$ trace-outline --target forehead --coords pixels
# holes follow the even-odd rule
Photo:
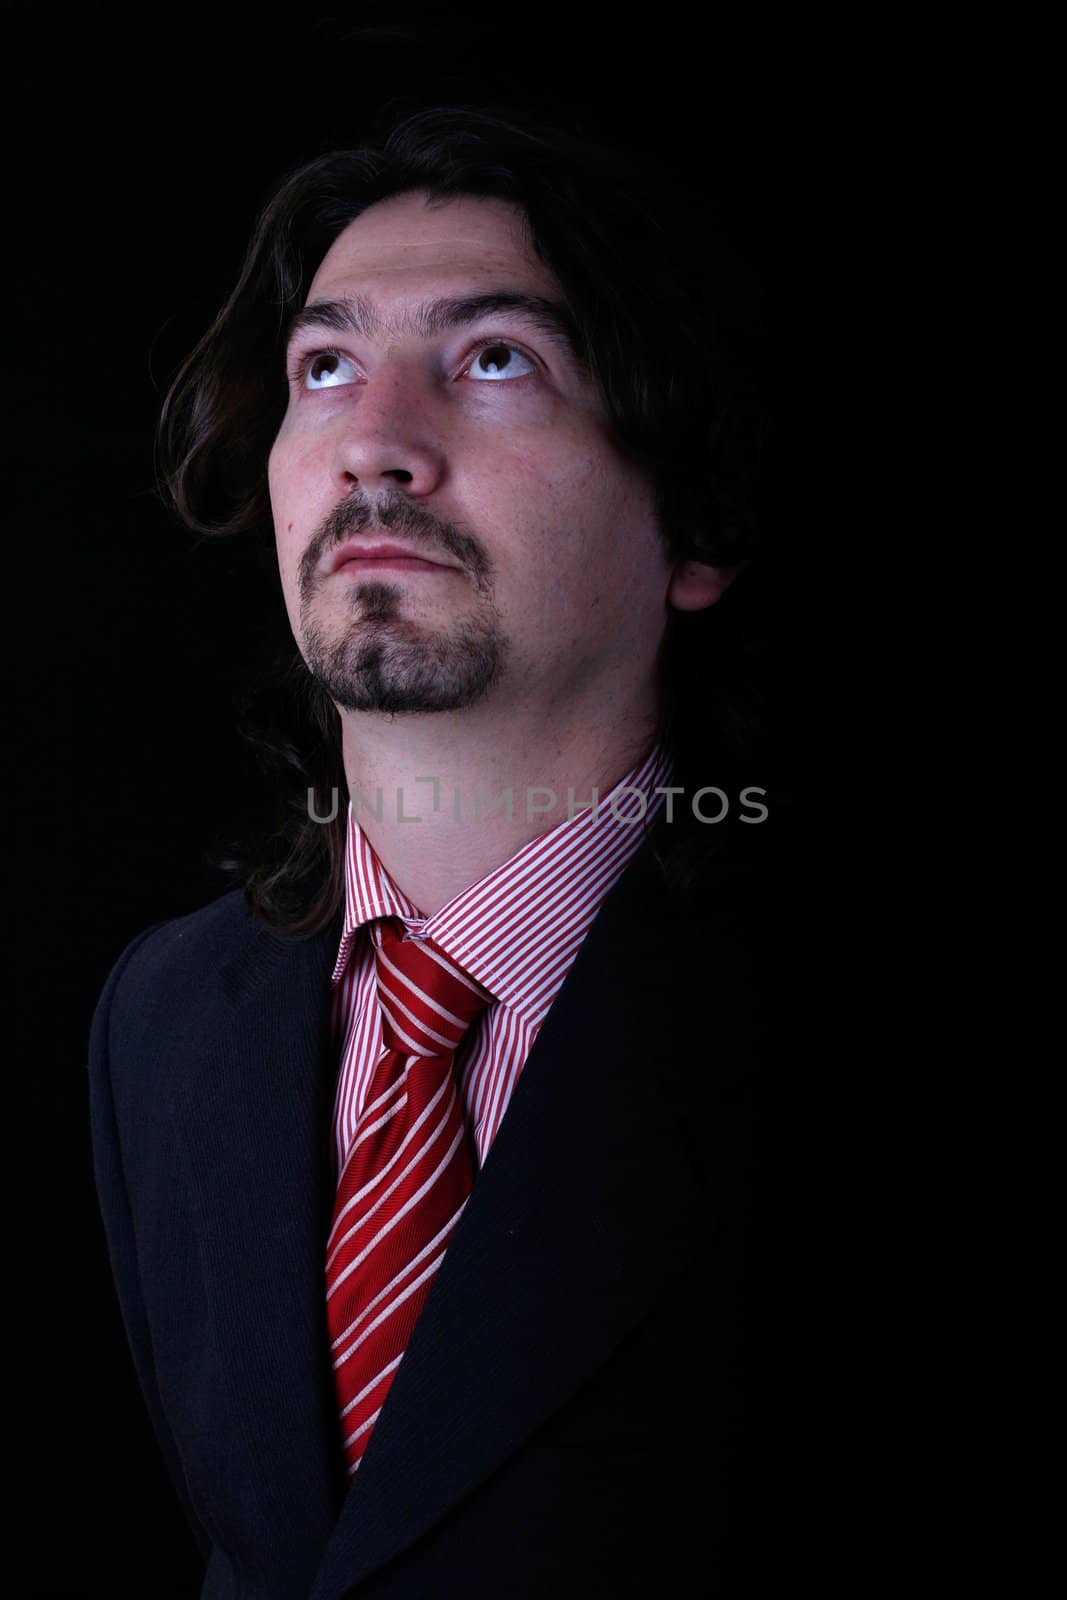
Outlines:
[[[439,202],[420,190],[377,202],[355,219],[335,240],[320,264],[308,292],[308,300],[359,293],[373,299],[384,310],[434,290],[464,292],[487,284],[554,297],[560,292],[555,277],[537,256],[526,236],[524,214],[518,206],[492,198],[457,196]]]

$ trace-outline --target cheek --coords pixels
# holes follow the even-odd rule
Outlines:
[[[267,471],[268,487],[276,533],[280,534],[292,516],[291,507],[297,498],[297,481],[299,474],[299,459],[291,445],[287,444],[282,436],[274,445],[268,458]]]
[[[537,519],[529,554],[539,565],[569,578],[586,600],[625,615],[635,599],[667,572],[656,523],[651,487],[610,452],[595,447],[567,462],[562,472],[558,463],[544,462],[533,475],[529,504]]]
[[[295,592],[299,559],[314,524],[315,504],[307,488],[314,480],[312,467],[306,458],[307,452],[302,452],[282,436],[271,450],[267,465],[267,478],[279,568],[286,593]]]
[[[595,451],[586,448],[560,450],[559,441],[551,438],[508,451],[494,451],[482,474],[482,499],[492,520],[514,530],[514,548],[509,552],[526,566],[544,561],[559,564],[580,553],[575,538],[584,529],[604,497],[604,471]]]

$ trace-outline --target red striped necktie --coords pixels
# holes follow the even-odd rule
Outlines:
[[[454,1069],[455,1051],[470,1026],[492,998],[429,939],[405,939],[396,919],[382,919],[374,929],[377,992],[386,1048],[372,1076],[337,1190],[326,1260],[327,1319],[348,1473],[355,1473],[434,1277],[473,1185],[474,1164],[468,1147]]]

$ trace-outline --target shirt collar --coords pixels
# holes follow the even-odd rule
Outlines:
[[[664,800],[658,790],[671,783],[672,763],[664,747],[657,744],[604,795],[536,838],[426,919],[391,878],[374,851],[349,802],[345,862],[346,901],[344,926],[332,980],[343,978],[359,930],[377,918],[394,915],[427,935],[497,999],[540,1021],[602,901],[644,839]],[[560,966],[563,972],[553,987],[553,975]]]

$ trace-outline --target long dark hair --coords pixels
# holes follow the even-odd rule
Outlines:
[[[642,159],[517,113],[447,106],[407,114],[359,149],[329,152],[289,173],[259,216],[237,284],[206,333],[177,372],[163,405],[158,438],[160,485],[188,527],[203,534],[273,539],[266,462],[287,405],[283,342],[288,319],[302,305],[318,263],[344,228],[375,202],[411,190],[504,199],[523,209],[534,249],[559,282],[575,330],[580,358],[599,389],[618,448],[651,474],[661,535],[671,556],[746,569],[721,600],[705,612],[670,614],[658,665],[659,735],[673,751],[678,783],[687,789],[662,865],[678,888],[698,884],[703,866],[746,830],[695,823],[686,799],[693,788],[715,783],[728,794],[736,818],[736,785],[764,783],[753,763],[762,746],[762,610],[755,526],[746,474],[751,451],[717,332],[718,282],[695,219],[702,197],[676,189]],[[329,814],[332,793],[346,794],[337,711],[290,641],[244,702],[242,727],[273,775],[282,810],[274,827],[216,862],[238,878],[253,912],[274,928],[307,937],[328,926],[343,902],[344,805],[331,824],[311,819],[307,795],[313,790],[317,815]]]

